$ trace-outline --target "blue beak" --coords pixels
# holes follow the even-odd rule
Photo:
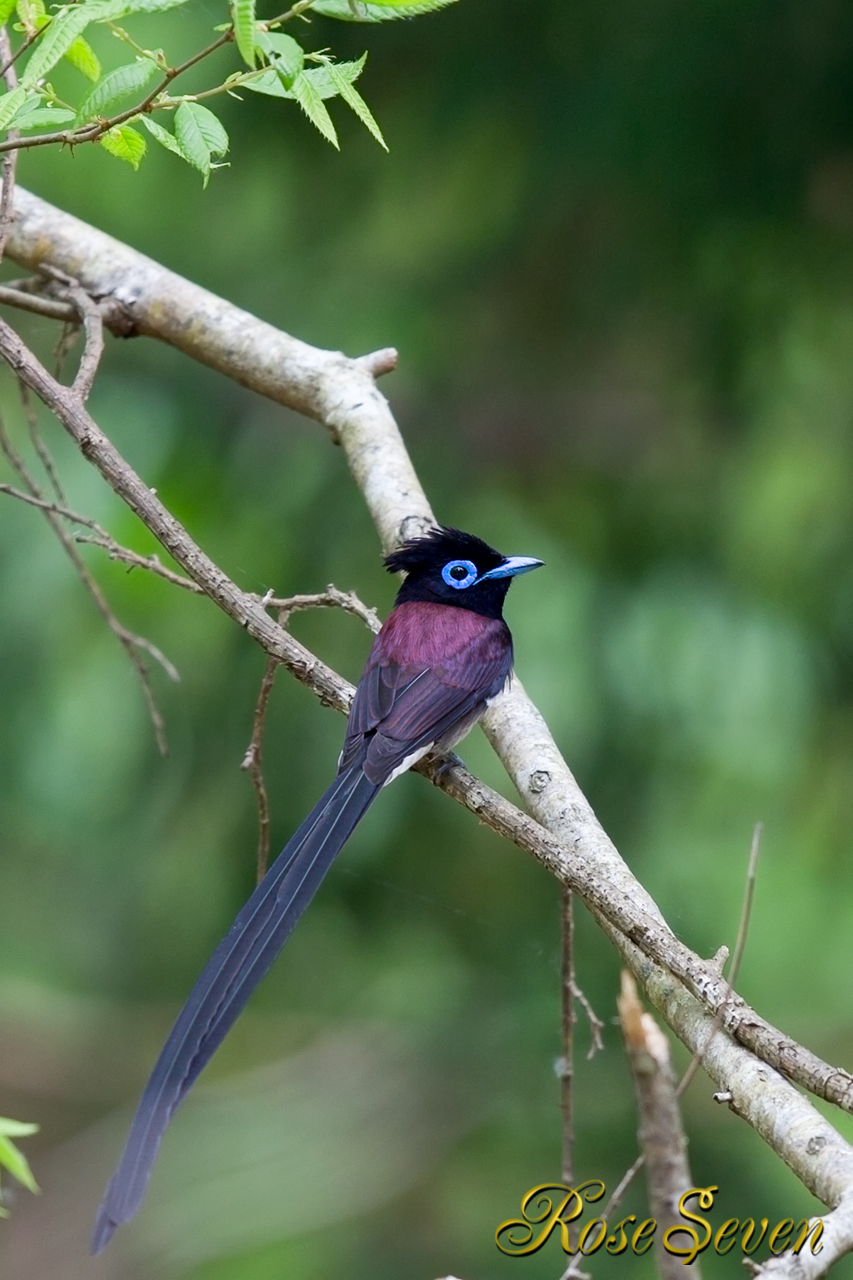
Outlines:
[[[544,565],[543,561],[533,558],[516,556],[506,558],[503,563],[496,568],[482,575],[480,580],[489,579],[496,579],[521,575]]]

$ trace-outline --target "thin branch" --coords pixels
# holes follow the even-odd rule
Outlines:
[[[14,64],[40,37],[45,32],[45,27],[41,27],[29,34],[13,54],[4,50],[0,54],[4,59],[4,63],[0,70],[0,74],[5,78],[9,70]]]
[[[262,750],[265,718],[279,663],[277,659],[270,657],[267,662],[255,707],[251,740],[240,768],[250,773],[257,798],[259,829],[256,878],[259,885],[265,875],[268,867],[270,847],[270,813],[268,795],[264,779]]]
[[[30,392],[26,384],[19,380],[19,393],[27,422],[31,442],[52,487],[57,503],[67,507],[67,499],[51,455],[39,431],[37,414],[30,400]]]
[[[564,883],[561,888],[561,995],[562,1051],[561,1064],[562,1166],[562,1182],[567,1186],[574,1186],[574,1130],[573,1103],[575,999],[574,937],[573,898],[571,890]]]
[[[751,917],[761,840],[763,832],[763,824],[759,822],[754,826],[741,913],[735,947],[731,964],[728,982],[728,998],[717,1011],[705,1045],[694,1054],[677,1088],[677,1096],[680,1098],[689,1086],[702,1063],[711,1041],[722,1027],[730,1001],[734,994],[734,986],[739,972],[747,938]]]
[[[580,1004],[586,1014],[590,1029],[591,1041],[586,1056],[587,1060],[592,1060],[596,1054],[604,1049],[602,1034],[605,1024],[596,1014],[584,992],[577,983],[573,981],[572,988],[575,1000]]]
[[[71,304],[48,298],[11,287],[7,284],[0,287],[0,303],[12,306],[33,313],[55,319],[70,321],[76,320],[76,311]]]
[[[125,563],[131,568],[141,568],[162,578],[173,585],[196,594],[204,594],[203,588],[192,580],[169,569],[163,565],[156,554],[144,556],[120,545],[110,536],[101,530],[98,536],[77,535],[75,541],[79,544],[94,545],[106,551],[110,559]]]
[[[54,514],[75,523],[91,528],[98,528],[95,522],[51,500],[37,497],[2,482],[0,486],[0,492],[40,509]]]
[[[104,349],[103,321],[99,307],[81,286],[77,280],[49,264],[44,264],[41,270],[61,286],[61,290],[70,303],[82,323],[85,337],[84,349],[72,387],[72,391],[84,404],[90,393]]]
[[[683,1261],[664,1248],[664,1237],[669,1228],[684,1225],[678,1209],[680,1197],[693,1186],[686,1154],[686,1141],[681,1120],[667,1039],[650,1014],[643,1012],[633,975],[623,969],[618,1006],[623,1038],[634,1081],[639,1113],[639,1138],[645,1158],[650,1215],[657,1223],[654,1245],[660,1280],[676,1280],[683,1275]],[[702,1280],[698,1261],[693,1261],[691,1274],[698,1280]]]
[[[282,626],[286,626],[288,617],[291,613],[318,608],[337,607],[359,619],[376,635],[380,629],[381,622],[375,609],[365,605],[355,592],[345,592],[329,583],[325,592],[280,598],[269,593],[263,597],[255,596],[265,608],[274,609],[284,616],[279,619]]]

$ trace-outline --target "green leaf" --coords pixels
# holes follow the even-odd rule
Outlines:
[[[29,95],[26,87],[20,87],[0,97],[0,130],[5,130],[23,105]]]
[[[38,1188],[26,1159],[6,1137],[0,1136],[0,1164],[8,1170],[19,1182],[32,1192],[37,1193]]]
[[[43,107],[26,113],[20,112],[12,122],[11,127],[23,131],[39,128],[54,128],[74,120],[75,112],[62,108]]]
[[[134,170],[138,170],[140,164],[147,150],[147,144],[142,134],[128,124],[124,124],[110,129],[98,139],[99,144],[110,154],[131,164]]]
[[[147,115],[140,116],[141,121],[148,131],[163,147],[177,155],[185,161],[186,157],[174,136],[166,129]]]
[[[340,149],[336,132],[330,116],[318,91],[309,78],[310,73],[302,72],[294,80],[290,87],[290,91],[310,121],[335,148]]]
[[[22,85],[32,85],[45,76],[67,53],[93,19],[91,11],[98,6],[85,4],[60,12],[50,23],[49,27],[28,62],[21,79]]]
[[[314,0],[311,12],[342,21],[372,23],[413,17],[440,10],[456,0],[394,0],[390,2],[382,0]]]
[[[196,105],[185,101],[178,107],[175,117],[175,136],[185,159],[202,173],[205,187],[210,177],[211,163],[210,147],[206,141],[192,107]]]
[[[286,34],[278,33],[260,33],[259,46],[266,55],[287,88],[291,86],[294,79],[304,68],[304,50],[296,40]]]
[[[222,156],[227,153],[229,146],[229,139],[228,134],[216,115],[203,105],[195,102],[189,102],[185,104],[191,113],[197,124],[202,137],[211,155]]]
[[[16,8],[16,0],[0,0],[0,25],[5,25]]]
[[[330,61],[324,64],[330,79],[340,97],[344,100],[383,148],[388,151],[384,138],[376,121],[366,103],[352,83],[336,64]]]
[[[81,123],[91,119],[108,117],[114,107],[124,99],[142,90],[157,73],[157,66],[148,59],[141,59],[133,63],[122,66],[109,73],[91,90],[78,109],[76,119]]]
[[[91,81],[97,82],[101,75],[101,66],[96,54],[86,40],[81,37],[74,41],[64,56],[72,65]]]
[[[326,99],[337,96],[340,91],[329,72],[329,61],[324,60],[322,64],[305,72],[312,84],[322,98]],[[367,53],[356,61],[335,64],[338,76],[351,84],[360,76],[366,61]]]
[[[276,68],[245,82],[240,87],[273,96],[293,99],[295,95],[284,79],[279,76]],[[303,74],[322,99],[337,97],[339,92],[328,72],[327,64],[307,69]],[[360,75],[366,60],[366,54],[356,61],[335,64],[338,73],[350,83],[354,82]]]
[[[241,89],[246,89],[281,98],[293,99],[294,95],[279,76],[275,70],[270,70],[240,85]]]
[[[232,0],[231,4],[235,39],[239,51],[243,59],[250,68],[254,69],[256,64],[255,51],[257,31],[256,16],[256,0]]]

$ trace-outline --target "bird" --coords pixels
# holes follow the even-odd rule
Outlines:
[[[543,565],[541,559],[503,555],[478,537],[441,524],[407,541],[383,560],[387,571],[405,573],[392,610],[375,639],[352,704],[335,779],[268,870],[208,962],[172,1028],[143,1093],[122,1155],[99,1208],[91,1242],[92,1254],[100,1253],[119,1227],[139,1211],[163,1136],[176,1110],[280,952],[339,851],[381,790],[431,751],[447,752],[465,736],[509,681],[513,662],[512,636],[501,612],[511,580]]]

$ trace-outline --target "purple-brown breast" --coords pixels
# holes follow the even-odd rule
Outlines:
[[[496,695],[505,684],[512,666],[512,640],[506,624],[456,607],[428,602],[408,602],[396,607],[378,635],[356,693],[339,768],[344,769],[360,757],[369,779],[382,783],[406,757],[429,743],[459,740],[455,730],[470,727],[484,710],[487,700]]]
[[[512,643],[509,630],[503,619],[490,619],[463,608],[429,602],[411,602],[399,605],[390,615],[376,639],[365,672],[377,665],[429,669],[447,683],[467,689],[480,685],[486,672],[505,667],[507,676],[512,663]]]

